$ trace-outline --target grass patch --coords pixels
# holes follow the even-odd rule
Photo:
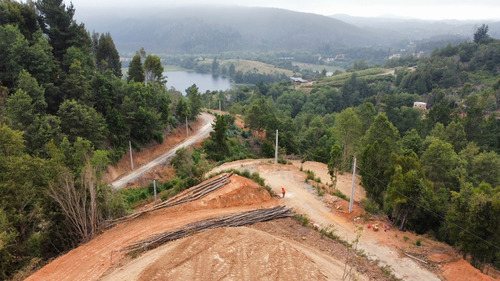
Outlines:
[[[319,186],[315,186],[317,191],[318,196],[323,197],[325,193],[325,191]]]
[[[345,201],[349,201],[350,199],[344,194],[339,190],[337,189],[333,192],[333,196],[334,195],[345,200]]]
[[[310,221],[308,217],[304,215],[300,214],[298,214],[294,217],[298,222],[299,224],[305,227],[309,227],[310,225]]]
[[[304,172],[305,172],[307,176],[305,181],[307,182],[309,180],[313,180],[314,182],[315,177],[315,173],[313,171],[309,170],[305,170]]]
[[[416,246],[421,246],[422,244],[422,239],[420,238],[418,238],[415,243]]]
[[[406,243],[409,239],[409,237],[408,236],[404,236],[403,238]]]
[[[119,193],[125,201],[127,209],[130,211],[139,203],[149,199],[154,196],[154,185],[155,184],[151,183],[146,186],[136,188],[122,189],[118,191]],[[188,184],[187,180],[176,177],[169,181],[163,182],[157,181],[156,184],[157,194],[162,200],[166,200],[169,198],[186,189]]]

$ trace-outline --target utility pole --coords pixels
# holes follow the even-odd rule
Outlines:
[[[354,159],[353,171],[352,186],[352,187],[350,199],[349,212],[350,213],[351,213],[353,209],[354,193],[355,182],[356,164],[356,156]]]
[[[278,130],[276,130],[276,139],[275,154],[275,166],[277,165],[278,161]]]
[[[219,111],[221,111],[221,100],[219,100]]]
[[[129,141],[130,156],[131,160],[131,170],[132,170],[134,169],[133,164],[133,159],[132,150],[131,141]]]
[[[156,175],[157,171],[155,169],[154,172],[154,191],[155,205],[157,204],[157,196],[156,181]]]
[[[188,122],[187,115],[185,121],[186,119],[186,136],[188,137],[189,136],[188,129]]]

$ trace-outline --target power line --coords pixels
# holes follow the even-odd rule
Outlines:
[[[495,248],[500,250],[500,247],[482,238],[470,231],[466,229],[455,223],[447,221],[449,222],[446,222],[462,230],[466,233],[477,238],[478,239]],[[417,206],[435,215],[444,221],[446,221],[446,218],[438,213],[422,205],[417,202],[416,205]],[[329,160],[327,157],[313,153],[309,149],[301,150],[310,156],[314,158],[319,159]],[[358,166],[356,167],[366,175],[374,179],[379,182],[385,186],[388,186],[388,181],[387,183],[372,175]],[[297,146],[290,143],[286,138],[282,138],[287,144],[299,151],[301,151]],[[406,198],[404,199],[410,200],[410,198],[400,192],[396,190],[396,191],[400,196]]]

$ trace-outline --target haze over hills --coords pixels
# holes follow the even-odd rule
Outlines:
[[[366,18],[337,15],[330,17],[308,13],[303,13],[273,8],[258,8],[222,6],[218,7],[203,7],[168,8],[133,10],[125,8],[117,8],[112,11],[95,8],[88,8],[81,11],[76,6],[78,19],[84,22],[89,30],[105,30],[110,32],[120,53],[133,53],[142,47],[151,52],[169,54],[183,53],[188,54],[250,51],[254,52],[279,51],[304,51],[315,52],[322,49],[334,49],[358,47],[399,48],[401,40],[422,40],[427,39],[465,41],[470,39],[479,22],[406,20],[400,19]],[[500,37],[500,23],[490,23],[490,36]]]
[[[117,15],[112,17],[104,17],[99,10],[81,13],[81,18],[89,30],[109,30],[120,52],[134,52],[143,46],[152,52],[169,53],[214,53],[230,51],[306,50],[313,50],[323,45],[328,44],[339,46],[359,46],[377,40],[371,33],[347,23],[324,16],[312,14],[294,12],[280,9],[265,8],[222,7],[218,8],[211,7],[195,8],[191,7],[149,11],[143,11],[132,14],[125,10],[119,11]]]
[[[489,25],[489,35],[495,38],[500,38],[500,22],[488,21],[466,20],[428,20],[412,19],[392,17],[378,17],[374,18],[366,17],[356,17],[343,14],[337,14],[330,17],[346,22],[375,34],[387,34],[391,33],[394,38],[408,39],[413,40],[423,40],[438,37],[454,36],[458,38],[461,37],[470,41],[473,34],[477,28],[483,24]]]

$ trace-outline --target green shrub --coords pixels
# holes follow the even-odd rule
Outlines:
[[[309,180],[313,180],[314,182],[315,178],[315,173],[313,171],[309,170],[305,170],[305,172],[307,176],[305,181],[307,182]]]
[[[347,201],[349,201],[349,198],[339,190],[337,189],[333,192],[333,196],[334,195]]]
[[[421,246],[422,239],[420,238],[418,238],[415,243],[417,247],[418,246]]]
[[[363,199],[362,198],[361,203],[366,211],[370,213],[377,214],[381,212],[377,204],[371,200],[367,199]]]
[[[299,223],[300,224],[303,226],[309,227],[308,226],[310,225],[310,221],[309,218],[303,215],[299,214],[298,213],[295,217],[295,218]]]

